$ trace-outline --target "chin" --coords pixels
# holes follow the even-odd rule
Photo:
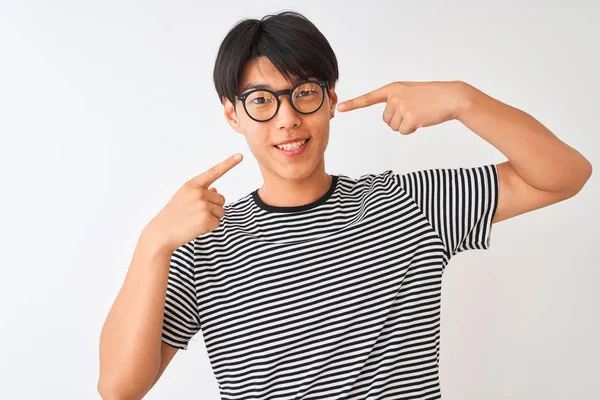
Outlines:
[[[287,180],[291,180],[300,181],[310,177],[313,172],[314,172],[314,168],[310,169],[308,168],[301,168],[298,166],[287,168],[279,168],[276,172],[279,176]]]
[[[280,177],[286,180],[301,181],[310,177],[315,171],[317,165],[309,161],[308,162],[296,164],[283,165],[276,163],[271,165],[271,172]]]

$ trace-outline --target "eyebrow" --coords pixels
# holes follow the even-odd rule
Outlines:
[[[249,82],[243,86],[240,92],[244,93],[249,90],[254,89],[266,89],[275,90],[268,83],[258,82]],[[292,86],[293,86],[299,82],[303,80],[304,79],[297,78],[293,81]]]

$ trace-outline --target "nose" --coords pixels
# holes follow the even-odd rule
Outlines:
[[[277,122],[278,128],[285,128],[289,129],[300,125],[301,122],[300,115],[293,107],[291,101],[290,95],[281,95],[280,98],[280,105],[279,109],[275,118]]]

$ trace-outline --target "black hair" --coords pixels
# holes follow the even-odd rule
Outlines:
[[[266,15],[261,20],[255,19],[245,19],[238,22],[228,33],[221,43],[215,62],[213,74],[213,80],[220,102],[225,97],[235,106],[235,96],[238,92],[244,67],[247,62],[262,56],[266,56],[285,78],[291,83],[294,77],[305,79],[311,76],[328,82],[330,88],[335,85],[339,77],[337,59],[328,41],[312,22],[300,13],[291,11],[284,11],[277,14]]]

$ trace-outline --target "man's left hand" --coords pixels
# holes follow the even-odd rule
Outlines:
[[[459,111],[468,104],[466,93],[466,83],[459,81],[433,81],[429,82],[393,82],[380,88],[350,100],[338,104],[338,111],[343,112],[365,107],[384,102],[387,102],[383,115],[383,120],[393,130],[405,135],[413,133],[419,128],[437,125],[449,120],[457,119]]]

